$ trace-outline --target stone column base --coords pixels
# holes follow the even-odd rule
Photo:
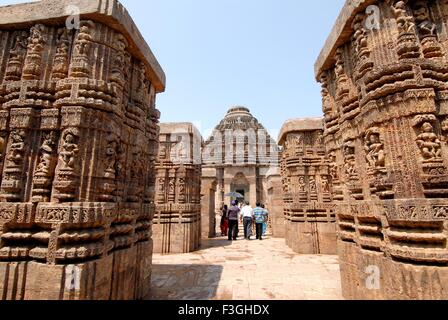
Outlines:
[[[49,265],[36,262],[0,262],[0,300],[125,300],[142,299],[149,294],[151,282],[152,248],[152,241],[146,241],[128,249],[117,251],[104,258],[89,262],[79,264],[59,265]]]
[[[338,241],[338,248],[340,261],[342,284],[342,289],[344,298],[352,300],[448,300],[448,266],[430,266],[407,263],[396,262],[386,257],[383,253],[363,250],[353,243]],[[374,278],[378,276],[379,282]]]
[[[336,227],[335,223],[307,222],[305,223],[286,221],[286,244],[295,252],[299,254],[316,254],[337,255],[337,246],[336,241],[337,237],[336,232]]]

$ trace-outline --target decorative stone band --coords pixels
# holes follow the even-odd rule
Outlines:
[[[196,204],[165,204],[161,205],[156,205],[156,214],[153,223],[156,224],[164,224],[168,223],[177,224],[175,223],[188,224],[198,222],[201,218],[201,206]]]
[[[313,222],[334,223],[336,220],[333,204],[315,203],[312,202],[307,204],[284,204],[285,219],[288,221],[298,223]]]
[[[0,203],[0,260],[12,260],[31,259],[39,262],[44,261],[51,264],[63,261],[75,261],[103,257],[112,251],[130,247],[139,242],[146,241],[151,238],[151,221],[154,215],[154,205],[145,205],[133,204],[119,205],[111,203],[71,203],[69,207],[65,204],[52,204],[42,203],[36,206],[32,204],[20,204]]]
[[[367,201],[359,201],[353,204],[341,203],[336,206],[337,219],[340,240],[344,242],[355,243],[364,250],[380,252],[398,261],[405,263],[420,263],[432,265],[448,265],[448,200],[440,199],[411,199],[409,200]]]

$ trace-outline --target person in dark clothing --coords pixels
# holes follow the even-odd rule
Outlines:
[[[229,226],[228,215],[228,206],[226,205],[223,206],[221,217],[221,225],[220,223],[221,230],[221,234],[222,236],[226,236],[228,233]]]
[[[237,205],[235,201],[233,201],[231,206],[228,211],[229,226],[228,239],[230,241],[235,240],[237,239],[238,229],[238,223],[240,210]]]

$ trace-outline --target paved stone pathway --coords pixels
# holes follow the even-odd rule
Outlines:
[[[153,262],[152,291],[148,299],[159,300],[305,300],[342,300],[338,261],[336,256],[329,256],[297,255],[285,245],[284,239],[267,239],[262,241],[253,241],[239,240],[231,243],[224,239],[214,239],[203,241],[202,250],[194,253],[182,255],[155,255]]]

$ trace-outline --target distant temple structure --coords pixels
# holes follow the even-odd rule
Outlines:
[[[215,220],[216,212],[225,204],[229,204],[231,199],[225,196],[231,192],[238,192],[243,196],[245,201],[249,201],[251,205],[255,206],[257,201],[265,203],[273,198],[268,193],[268,177],[275,175],[280,179],[279,173],[274,171],[279,162],[279,147],[266,130],[250,112],[246,107],[237,106],[230,109],[225,117],[214,130],[211,136],[205,143],[202,154],[202,193],[203,197],[202,218],[202,237],[215,237]]]

